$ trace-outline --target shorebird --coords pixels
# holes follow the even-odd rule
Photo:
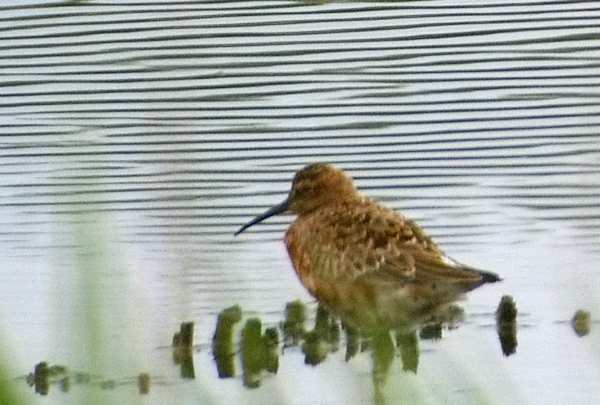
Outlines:
[[[410,327],[435,315],[436,311],[459,299],[463,294],[485,284],[501,280],[496,274],[463,265],[446,256],[417,223],[360,193],[351,177],[331,164],[318,163],[306,166],[295,175],[288,198],[242,226],[235,235],[272,216],[288,211],[297,216],[286,232],[285,243],[294,268],[303,285],[318,301],[348,324],[363,329],[380,328],[397,329]]]

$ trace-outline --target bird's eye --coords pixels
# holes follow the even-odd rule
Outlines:
[[[313,192],[314,190],[314,186],[310,184],[302,184],[297,188],[297,192],[300,194],[309,194]]]

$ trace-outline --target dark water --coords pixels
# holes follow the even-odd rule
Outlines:
[[[0,232],[2,337],[14,377],[32,372],[35,364],[43,360],[119,382],[114,388],[77,384],[66,394],[55,386],[48,397],[37,396],[21,379],[15,382],[29,403],[78,403],[91,394],[108,401],[166,403],[368,403],[373,400],[370,356],[366,353],[346,363],[341,349],[317,367],[306,367],[300,349],[284,351],[277,374],[266,376],[259,390],[244,389],[240,372],[235,379],[218,379],[210,347],[218,312],[239,303],[244,317],[259,316],[266,328],[282,322],[285,304],[299,297],[313,318],[316,305],[297,280],[280,239],[291,218],[276,218],[234,239],[233,232],[243,223],[286,196],[294,172],[309,162],[330,161],[349,171],[362,191],[419,221],[452,258],[500,273],[505,281],[473,292],[464,303],[466,321],[437,341],[422,341],[418,374],[403,372],[401,362],[395,362],[384,393],[389,403],[596,403],[600,378],[598,324],[600,280],[600,7],[594,2],[386,2],[311,4],[296,2],[82,2],[25,5],[14,1],[0,7]],[[167,347],[181,321],[196,322],[196,379],[182,379]],[[493,313],[504,294],[513,295],[519,310],[517,353],[507,358],[501,353]],[[569,323],[578,308],[592,313],[591,333],[580,339]],[[139,397],[133,380],[142,371],[152,374],[155,382],[148,397]],[[90,351],[108,354],[98,360]]]

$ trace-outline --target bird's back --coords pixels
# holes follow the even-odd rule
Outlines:
[[[487,273],[461,265],[445,257],[440,249],[415,222],[367,198],[362,197],[329,205],[313,212],[298,217],[286,232],[286,244],[295,269],[303,283],[314,296],[336,312],[358,312],[361,306],[365,308],[363,316],[386,322],[396,323],[393,319],[398,312],[405,311],[407,316],[433,306],[456,299],[461,294],[489,281],[484,278]]]

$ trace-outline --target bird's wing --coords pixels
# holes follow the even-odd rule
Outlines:
[[[449,259],[444,256],[436,255],[426,251],[416,249],[406,254],[411,254],[415,264],[415,281],[427,284],[440,284],[453,285],[465,292],[475,288],[485,282],[483,274],[481,271],[462,265]]]
[[[302,251],[303,260],[293,260],[296,268],[303,267],[308,271],[317,270],[322,278],[333,280],[348,280],[369,275],[380,275],[381,277],[395,279],[398,283],[410,282],[454,284],[458,288],[465,291],[472,289],[491,279],[485,279],[485,275],[494,275],[464,266],[445,257],[443,253],[416,223],[381,205],[366,201],[367,209],[359,206],[354,209],[349,208],[320,213],[313,216],[296,229],[297,251]]]
[[[416,266],[412,251],[428,251],[433,255],[443,254],[415,223],[384,207],[367,200],[364,206],[353,206],[319,212],[292,224],[286,235],[286,240],[291,257],[297,271],[302,272],[318,271],[321,278],[333,280],[350,280],[368,273],[387,271],[397,277],[409,280],[414,279]]]

